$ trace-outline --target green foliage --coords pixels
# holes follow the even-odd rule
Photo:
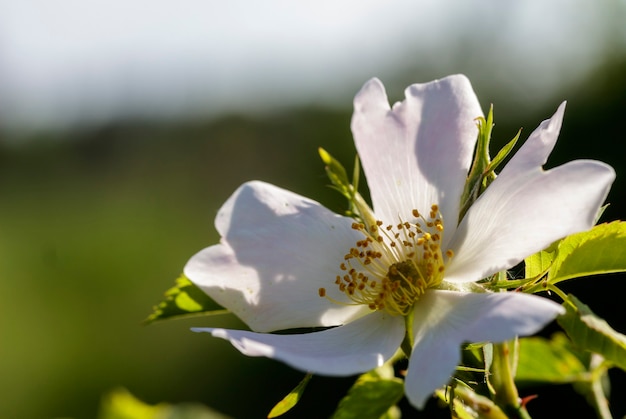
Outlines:
[[[125,389],[118,389],[105,396],[102,401],[99,414],[99,419],[118,419],[155,418],[168,408],[165,404],[151,405],[146,404],[137,399]]]
[[[490,108],[487,118],[481,117],[476,119],[479,132],[473,161],[469,172],[461,199],[462,206],[459,216],[459,220],[462,218],[471,205],[478,197],[482,191],[483,177],[488,166],[491,160],[489,153],[489,146],[493,124],[493,107]]]
[[[319,154],[325,165],[325,170],[332,184],[332,188],[341,193],[349,201],[349,208],[346,212],[347,216],[352,217],[368,226],[374,225],[376,220],[371,209],[358,190],[360,167],[358,156],[355,159],[352,182],[349,181],[346,171],[342,164],[327,152],[321,146],[318,150]]]
[[[403,397],[404,391],[404,386],[402,380],[393,376],[393,367],[386,365],[382,367],[361,375],[357,380],[348,393],[340,402],[332,417],[334,419],[377,419],[386,418],[390,419],[396,416],[395,409],[396,403]]]
[[[489,174],[493,173],[504,161],[508,156],[516,144],[519,138],[521,133],[521,128],[514,138],[508,142],[505,146],[501,148],[491,162],[490,162],[485,171],[488,175]]]
[[[354,190],[351,183],[348,178],[347,173],[342,164],[327,152],[327,151],[320,147],[318,150],[320,156],[325,165],[325,170],[334,188],[337,190],[349,200],[351,200],[354,194]]]
[[[606,397],[608,382],[607,369],[614,365],[623,369],[626,365],[626,337],[612,329],[606,322],[593,314],[590,309],[570,294],[565,303],[566,313],[557,319],[571,340],[561,333],[556,334],[549,340],[537,337],[520,339],[520,354],[516,382],[541,382],[554,384],[571,383],[577,391],[585,397],[595,410],[599,418],[612,418]]]
[[[587,231],[574,234],[554,243],[548,248],[525,259],[526,273],[526,279],[514,281],[504,281],[501,285],[509,288],[523,286],[525,291],[530,293],[542,291],[547,287],[557,291],[554,285],[562,281],[587,276],[626,271],[626,222],[615,221],[598,225]]]
[[[461,220],[471,205],[496,177],[495,171],[503,162],[512,150],[520,136],[521,131],[498,152],[492,161],[489,152],[492,130],[494,125],[493,120],[493,107],[491,105],[487,118],[481,117],[476,119],[479,132],[477,142],[474,158],[469,172],[461,199],[462,204],[459,216],[459,220]]]
[[[457,385],[453,387],[446,387],[445,391],[442,389],[436,391],[435,394],[440,400],[447,404],[451,404],[451,409],[454,413],[450,416],[457,419],[508,419],[508,417],[493,401],[486,397],[478,394],[470,388],[463,385]]]
[[[594,314],[589,307],[584,304],[572,295],[568,295],[568,300],[564,304],[566,310],[566,314],[560,316],[556,319],[575,345],[582,350],[590,351],[601,355],[605,360],[626,371],[626,336],[616,331],[608,325],[608,323]]]
[[[525,259],[525,274],[527,278],[539,278],[547,273],[553,262],[556,250],[552,245],[549,249],[538,252],[530,256]]]
[[[183,274],[177,279],[175,286],[166,291],[165,295],[165,299],[153,308],[153,313],[144,322],[148,324],[160,320],[201,315],[209,315],[224,314],[230,312],[215,302],[207,295],[187,278]]]
[[[283,415],[297,404],[301,398],[307,385],[311,378],[313,374],[307,373],[303,379],[292,391],[273,407],[267,417],[270,418],[274,418]]]
[[[98,417],[100,419],[228,419],[228,417],[199,404],[191,404],[171,405],[164,403],[160,403],[156,405],[149,405],[136,398],[125,389],[118,389],[105,396],[102,401]]]
[[[626,222],[616,221],[609,223],[601,224],[588,231],[569,236],[560,241],[557,254],[550,269],[548,281],[554,284],[569,279],[584,276],[626,271]]]
[[[587,373],[587,368],[572,350],[571,343],[563,333],[556,333],[549,340],[541,337],[528,337],[519,339],[519,352],[516,381],[521,382],[538,383],[538,382],[555,384],[572,383],[581,379],[583,374]]]
[[[585,351],[583,347],[577,348],[561,331],[553,335],[550,340],[539,337],[532,337],[520,339],[519,359],[516,382],[521,383],[572,384],[574,389],[579,393],[583,395],[596,412],[598,418],[608,419],[612,417],[608,405],[607,397],[609,385],[607,370],[610,366],[601,355]]]

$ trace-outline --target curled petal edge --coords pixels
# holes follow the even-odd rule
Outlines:
[[[404,319],[397,316],[391,316],[384,312],[374,312],[347,324],[318,332],[284,335],[259,333],[246,331],[211,328],[192,328],[196,332],[209,332],[215,337],[227,340],[244,355],[256,357],[261,356],[281,361],[298,370],[331,376],[346,376],[365,372],[382,365],[395,354],[405,334]]]

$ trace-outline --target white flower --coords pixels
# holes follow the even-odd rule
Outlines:
[[[565,107],[563,103],[552,118],[541,123],[493,182],[457,224],[461,196],[477,137],[475,118],[483,114],[468,79],[459,75],[405,89],[406,99],[390,108],[383,85],[376,78],[367,82],[355,98],[352,130],[370,190],[377,227],[354,224],[354,220],[331,212],[318,203],[272,185],[257,181],[244,184],[222,206],[214,223],[222,238],[220,244],[204,249],[190,259],[183,272],[218,303],[231,310],[254,331],[197,328],[229,341],[245,355],[272,357],[300,370],[327,375],[352,375],[379,367],[397,351],[406,333],[405,314],[414,309],[412,333],[414,345],[406,375],[405,392],[412,404],[421,408],[434,390],[447,382],[459,362],[461,343],[484,341],[498,342],[536,332],[562,312],[560,306],[544,298],[520,293],[463,293],[463,283],[476,281],[513,266],[561,237],[591,228],[615,176],[612,168],[600,162],[579,160],[545,171],[541,168],[556,143]],[[284,335],[266,333],[291,328],[339,326],[315,333]]]

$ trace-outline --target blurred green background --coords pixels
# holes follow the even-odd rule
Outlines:
[[[596,158],[615,166],[618,177],[610,196],[605,221],[625,217],[625,174],[626,52],[623,32],[610,32],[596,48],[602,50],[601,58],[576,79],[546,82],[538,69],[536,86],[546,83],[552,87],[536,100],[497,66],[506,43],[494,52],[484,42],[486,36],[462,39],[464,31],[457,31],[458,41],[450,52],[408,47],[409,53],[363,78],[356,70],[345,93],[331,104],[309,105],[315,97],[279,109],[202,114],[201,110],[168,118],[147,117],[134,113],[95,123],[32,129],[23,120],[17,128],[5,119],[0,134],[0,280],[3,298],[0,307],[0,418],[96,417],[101,397],[116,387],[124,387],[147,403],[199,401],[233,417],[263,417],[304,375],[272,360],[243,357],[225,342],[189,332],[191,326],[246,327],[231,316],[180,320],[144,326],[140,324],[180,273],[190,255],[218,240],[212,221],[220,205],[241,182],[259,178],[313,198],[338,211],[345,209],[341,198],[330,189],[316,150],[321,145],[350,167],[355,153],[350,134],[351,97],[368,76],[381,76],[392,101],[401,100],[403,86],[462,71],[470,77],[485,111],[490,103],[495,104],[494,148],[503,145],[523,126],[523,139],[566,98],[568,105],[559,143],[548,165],[553,166],[575,158]],[[565,285],[621,332],[626,332],[623,304],[624,277],[610,276]],[[327,417],[353,380],[314,377],[300,405],[288,417]],[[540,397],[529,406],[538,418],[557,405],[564,418],[570,412],[582,417],[593,414],[569,386],[522,390],[523,395],[539,392]],[[623,373],[614,371],[611,404],[616,418],[626,414],[626,380]],[[550,60],[527,49],[518,60]],[[598,22],[616,25],[608,5]],[[423,416],[442,414],[434,405]],[[564,68],[583,64],[570,57]],[[422,42],[436,44],[436,37]]]

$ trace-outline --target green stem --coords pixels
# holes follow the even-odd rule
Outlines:
[[[491,383],[496,392],[495,397],[495,401],[511,418],[530,419],[530,415],[522,404],[514,381],[514,375],[512,371],[510,359],[510,351],[508,342],[501,342],[503,343],[493,344],[493,360],[491,370]]]
[[[407,358],[410,358],[414,342],[413,337],[413,328],[414,310],[411,310],[405,317],[405,330],[406,328],[405,336],[401,344],[401,348]]]
[[[553,292],[559,296],[563,301],[569,301],[569,299],[565,293],[559,289],[556,285],[552,284],[549,284],[548,287],[549,291]]]
[[[597,354],[593,354],[590,363],[590,368],[593,369],[592,379],[590,383],[590,390],[593,402],[592,404],[599,419],[612,419],[612,417],[602,384],[602,378],[605,373],[606,375],[606,368],[603,364],[603,358]]]
[[[493,283],[493,287],[500,289],[513,289],[518,288],[525,285],[529,282],[527,279],[521,279],[523,280],[517,279],[519,280],[511,280],[497,281],[494,285]]]
[[[593,395],[593,404],[597,414],[599,418],[604,419],[613,419],[607,403],[606,397],[603,390],[601,380],[596,380],[591,383],[591,391]]]

